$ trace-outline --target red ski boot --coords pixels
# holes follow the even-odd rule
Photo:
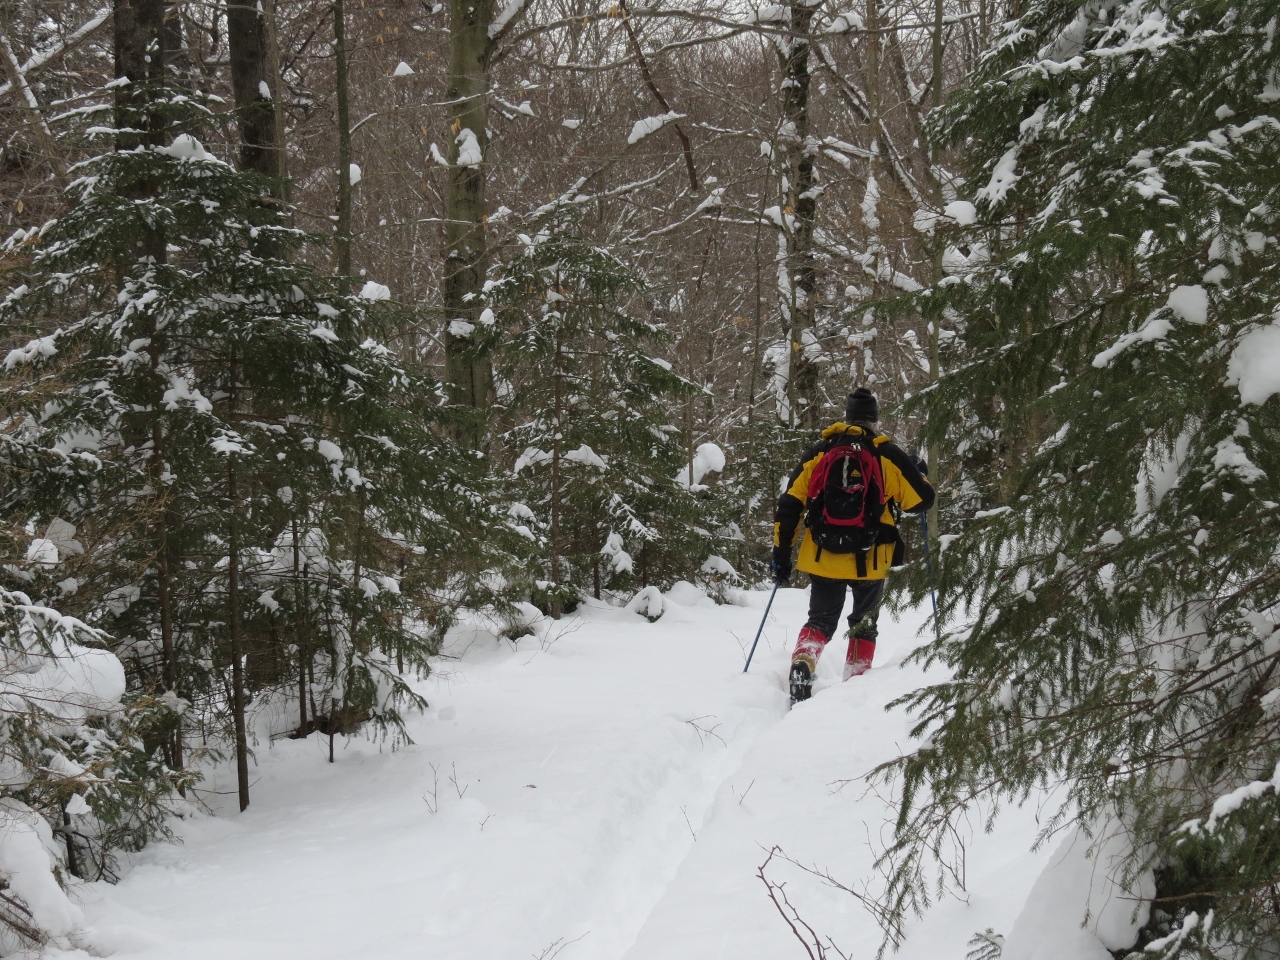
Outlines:
[[[876,645],[875,641],[859,637],[850,637],[847,655],[843,673],[844,680],[864,674],[872,665]]]

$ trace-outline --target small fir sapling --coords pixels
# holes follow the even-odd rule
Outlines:
[[[615,256],[590,242],[567,213],[524,242],[524,252],[503,264],[499,279],[489,282],[481,327],[467,335],[495,339],[502,386],[500,408],[507,426],[500,439],[511,463],[510,496],[529,534],[534,568],[529,572],[542,603],[554,617],[588,593],[672,580],[695,572],[710,550],[697,519],[703,514],[699,490],[679,481],[688,469],[678,431],[667,423],[669,403],[699,389],[674,373],[658,353],[669,338],[661,327],[634,316],[630,309],[644,286],[638,274]]]

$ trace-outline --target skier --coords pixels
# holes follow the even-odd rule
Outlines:
[[[868,389],[858,388],[847,399],[845,417],[822,431],[821,440],[806,451],[790,478],[776,508],[772,568],[776,583],[787,584],[792,572],[792,549],[803,513],[807,515],[796,567],[810,575],[811,587],[808,619],[799,636],[789,674],[791,703],[809,699],[818,658],[836,629],[848,587],[853,593],[853,607],[848,619],[848,647],[843,679],[863,674],[872,664],[877,636],[878,607],[889,568],[903,563],[903,544],[894,519],[898,511],[925,512],[936,499],[923,462],[908,455],[875,427],[878,417],[878,400]]]

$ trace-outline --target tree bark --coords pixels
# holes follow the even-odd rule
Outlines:
[[[348,75],[345,36],[345,13],[344,0],[334,0],[334,19],[338,140],[338,202],[335,244],[337,274],[342,278],[349,278],[352,272],[351,255],[352,240],[351,235],[352,202],[351,185],[351,137],[348,94]]]
[[[445,313],[445,378],[452,402],[471,409],[471,422],[459,430],[459,439],[477,450],[484,444],[484,415],[491,401],[493,375],[490,360],[476,350],[470,338],[453,333],[452,321],[461,320],[476,327],[482,307],[480,300],[487,262],[485,230],[487,126],[487,111],[492,45],[489,32],[492,21],[493,0],[450,0],[450,57],[446,98],[449,105],[449,168],[447,192],[442,296]],[[460,155],[463,143],[480,151],[480,157]]]
[[[550,575],[556,593],[549,603],[549,615],[556,620],[561,619],[562,609],[559,593],[561,578],[561,516],[562,504],[561,475],[561,459],[563,428],[563,394],[561,368],[563,361],[563,346],[557,335],[554,380],[555,426],[552,456],[552,476],[550,512],[550,544],[551,548]]]
[[[240,576],[238,526],[239,495],[237,465],[234,454],[229,454],[227,476],[229,508],[228,517],[228,630],[230,651],[232,662],[232,705],[235,743],[239,807],[242,812],[249,806],[249,778],[247,756],[246,701],[243,640],[241,633],[240,600]],[[231,418],[235,416],[237,364],[233,355],[229,369]]]
[[[240,136],[240,168],[278,179],[283,176],[283,144],[278,135],[276,116],[279,83],[271,68],[271,39],[264,5],[258,0],[231,0],[226,9],[227,31],[232,87]]]
[[[164,0],[113,0],[115,76],[130,81],[115,88],[115,123],[118,130],[117,147],[126,151],[140,145],[155,146],[162,145],[165,124],[163,112],[154,108],[158,98],[156,87],[164,81],[167,37],[164,28]]]
[[[822,411],[818,364],[806,354],[806,334],[813,335],[815,323],[814,309],[817,293],[817,278],[814,232],[818,193],[814,163],[816,148],[810,134],[809,92],[811,75],[809,67],[810,39],[815,8],[805,0],[790,0],[790,32],[784,41],[782,97],[783,128],[781,140],[787,155],[788,186],[783,221],[788,244],[787,257],[790,283],[789,310],[789,340],[790,358],[788,386],[791,425],[809,428],[817,428]],[[788,214],[791,218],[790,228],[786,227]]]

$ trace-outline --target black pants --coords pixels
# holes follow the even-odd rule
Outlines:
[[[885,583],[884,579],[868,580],[848,580],[832,579],[810,574],[811,587],[808,620],[806,626],[813,627],[829,639],[834,635],[844,604],[846,588],[851,589],[853,596],[853,608],[848,618],[848,624],[854,635],[874,642],[878,636],[877,622],[879,605]]]

